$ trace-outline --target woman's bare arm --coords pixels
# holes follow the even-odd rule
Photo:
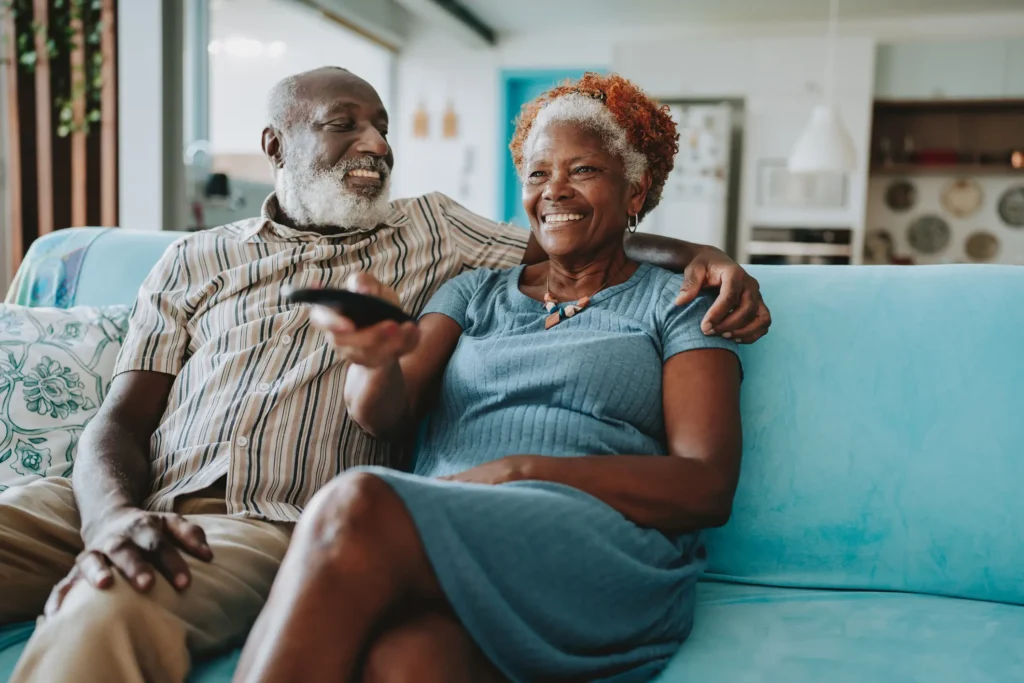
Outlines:
[[[607,455],[576,457],[514,456],[480,466],[449,479],[490,483],[520,479],[552,481],[574,487],[600,499],[640,526],[676,533],[723,525],[728,520],[739,475],[742,443],[739,403],[740,385],[739,365],[734,353],[721,349],[700,349],[677,354],[664,363],[663,400],[669,456]]]
[[[349,414],[364,430],[377,437],[399,436],[414,426],[426,411],[461,334],[462,330],[451,318],[441,314],[429,314],[420,319],[418,341],[412,351],[396,359],[376,367],[356,364],[351,365],[345,383],[344,395]],[[385,328],[381,345],[387,344],[388,333]],[[365,331],[369,333],[376,332],[373,327]]]

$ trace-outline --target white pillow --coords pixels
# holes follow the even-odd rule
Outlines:
[[[70,476],[76,447],[84,427],[95,414],[109,387],[116,357],[126,332],[130,306],[59,309],[0,305],[0,490],[48,476]]]

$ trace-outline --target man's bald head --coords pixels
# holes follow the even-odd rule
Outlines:
[[[330,99],[340,91],[347,91],[370,96],[379,100],[379,96],[370,84],[344,68],[335,66],[325,66],[286,77],[278,82],[271,90],[268,96],[267,111],[267,125],[279,131],[285,132],[298,121],[309,120],[317,107],[327,106]]]

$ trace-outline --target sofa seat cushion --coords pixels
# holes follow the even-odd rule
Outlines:
[[[787,589],[711,583],[699,584],[695,630],[658,681],[662,683],[689,683],[693,681],[720,681],[724,683],[764,683],[782,681],[789,683],[862,683],[869,680],[890,683],[1004,683],[1024,678],[1024,607],[960,599],[892,593]],[[7,681],[31,631],[31,625],[0,628],[0,681]],[[240,653],[236,651],[222,657],[197,663],[189,683],[229,683]]]
[[[659,680],[663,683],[689,683],[693,681],[819,683],[862,683],[869,680],[890,683],[1001,683],[1024,680],[1024,606],[909,594],[769,588],[706,582],[699,585],[694,631]]]

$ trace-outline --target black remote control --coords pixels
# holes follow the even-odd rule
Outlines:
[[[364,328],[386,320],[391,320],[397,323],[414,322],[413,318],[396,306],[380,298],[341,289],[316,289],[311,288],[289,290],[284,294],[291,303],[304,303],[322,305],[330,308],[353,321],[358,328]]]

